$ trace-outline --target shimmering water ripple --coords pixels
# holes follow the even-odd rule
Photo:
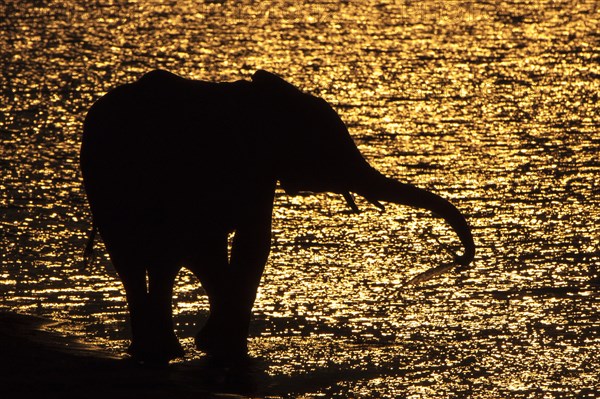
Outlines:
[[[123,292],[102,248],[100,261],[83,271],[78,264],[90,218],[77,165],[83,115],[94,100],[116,84],[132,81],[150,69],[160,67],[194,78],[225,81],[249,77],[258,67],[274,71],[295,84],[330,101],[346,121],[359,147],[372,163],[388,175],[418,184],[449,198],[470,217],[479,250],[475,264],[467,270],[448,273],[412,287],[406,281],[449,258],[435,238],[452,245],[456,242],[446,225],[421,212],[392,205],[383,215],[359,199],[363,214],[351,214],[337,195],[291,198],[280,193],[276,201],[273,250],[256,303],[251,342],[252,354],[264,357],[273,382],[264,394],[284,396],[390,397],[396,395],[413,398],[454,397],[498,398],[595,397],[600,367],[599,272],[599,176],[600,8],[595,1],[403,1],[316,2],[140,1],[3,2],[0,6],[1,93],[0,202],[1,307],[71,321],[61,326],[120,353],[127,337]],[[207,315],[208,303],[194,278],[183,271],[177,283],[175,311],[179,334],[190,349],[199,317]]]

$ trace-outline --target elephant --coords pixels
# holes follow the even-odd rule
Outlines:
[[[182,267],[189,269],[199,280],[208,297],[210,311],[207,320],[195,339],[196,347],[211,356],[231,359],[247,357],[247,337],[256,294],[270,250],[272,214],[277,183],[290,196],[324,192],[340,193],[353,211],[358,211],[352,195],[359,195],[383,210],[382,202],[390,202],[428,210],[441,217],[452,227],[464,248],[462,255],[454,255],[458,264],[467,265],[474,260],[475,247],[471,230],[465,218],[456,207],[436,194],[384,176],[370,165],[361,154],[340,117],[325,100],[302,91],[275,74],[262,70],[255,71],[250,80],[217,83],[184,78],[163,70],[155,70],[145,74],[135,82],[116,86],[91,106],[84,120],[80,159],[83,181],[92,216],[92,227],[85,253],[87,261],[91,256],[96,232],[102,237],[111,261],[124,287],[131,323],[131,343],[127,352],[139,362],[167,362],[184,354],[173,328],[172,299],[175,278]]]

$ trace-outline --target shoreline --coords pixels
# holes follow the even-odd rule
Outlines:
[[[129,398],[133,397],[154,398],[246,398],[240,392],[253,396],[252,378],[231,379],[230,368],[215,367],[207,359],[185,362],[175,362],[163,367],[142,366],[124,357],[119,357],[69,336],[46,330],[54,321],[34,316],[0,311],[0,383],[2,396],[8,398],[34,397],[55,398]]]

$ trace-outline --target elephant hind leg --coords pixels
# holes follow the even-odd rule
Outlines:
[[[149,313],[148,318],[148,332],[145,337],[149,341],[145,351],[145,357],[150,358],[158,362],[171,360],[176,358],[183,357],[184,353],[183,349],[178,339],[175,334],[174,329],[172,310],[172,302],[174,282],[179,268],[174,266],[161,264],[160,267],[150,269],[148,273],[148,303],[147,308]]]
[[[172,310],[172,301],[173,287],[178,268],[169,263],[152,261],[150,264],[147,259],[129,254],[125,255],[116,251],[111,251],[110,245],[107,246],[114,266],[122,281],[126,294],[130,316],[132,337],[131,344],[127,351],[135,360],[146,363],[163,364],[172,359],[183,356],[183,350],[173,331]],[[157,267],[146,267],[155,263]]]
[[[130,355],[135,356],[144,341],[144,334],[147,329],[146,324],[147,303],[148,297],[145,267],[137,259],[120,255],[118,252],[110,250],[110,246],[107,242],[107,248],[109,252],[112,263],[119,276],[125,290],[126,298],[129,312],[131,328],[131,343],[127,351]]]

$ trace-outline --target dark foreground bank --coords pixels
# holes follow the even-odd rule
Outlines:
[[[49,320],[12,313],[0,313],[0,397],[5,398],[131,398],[210,398],[231,397],[238,398],[252,395],[260,376],[252,375],[248,369],[243,372],[237,372],[230,367],[212,364],[209,360],[172,364],[167,367],[144,367],[78,341],[74,338],[49,331],[44,328],[53,322]]]

